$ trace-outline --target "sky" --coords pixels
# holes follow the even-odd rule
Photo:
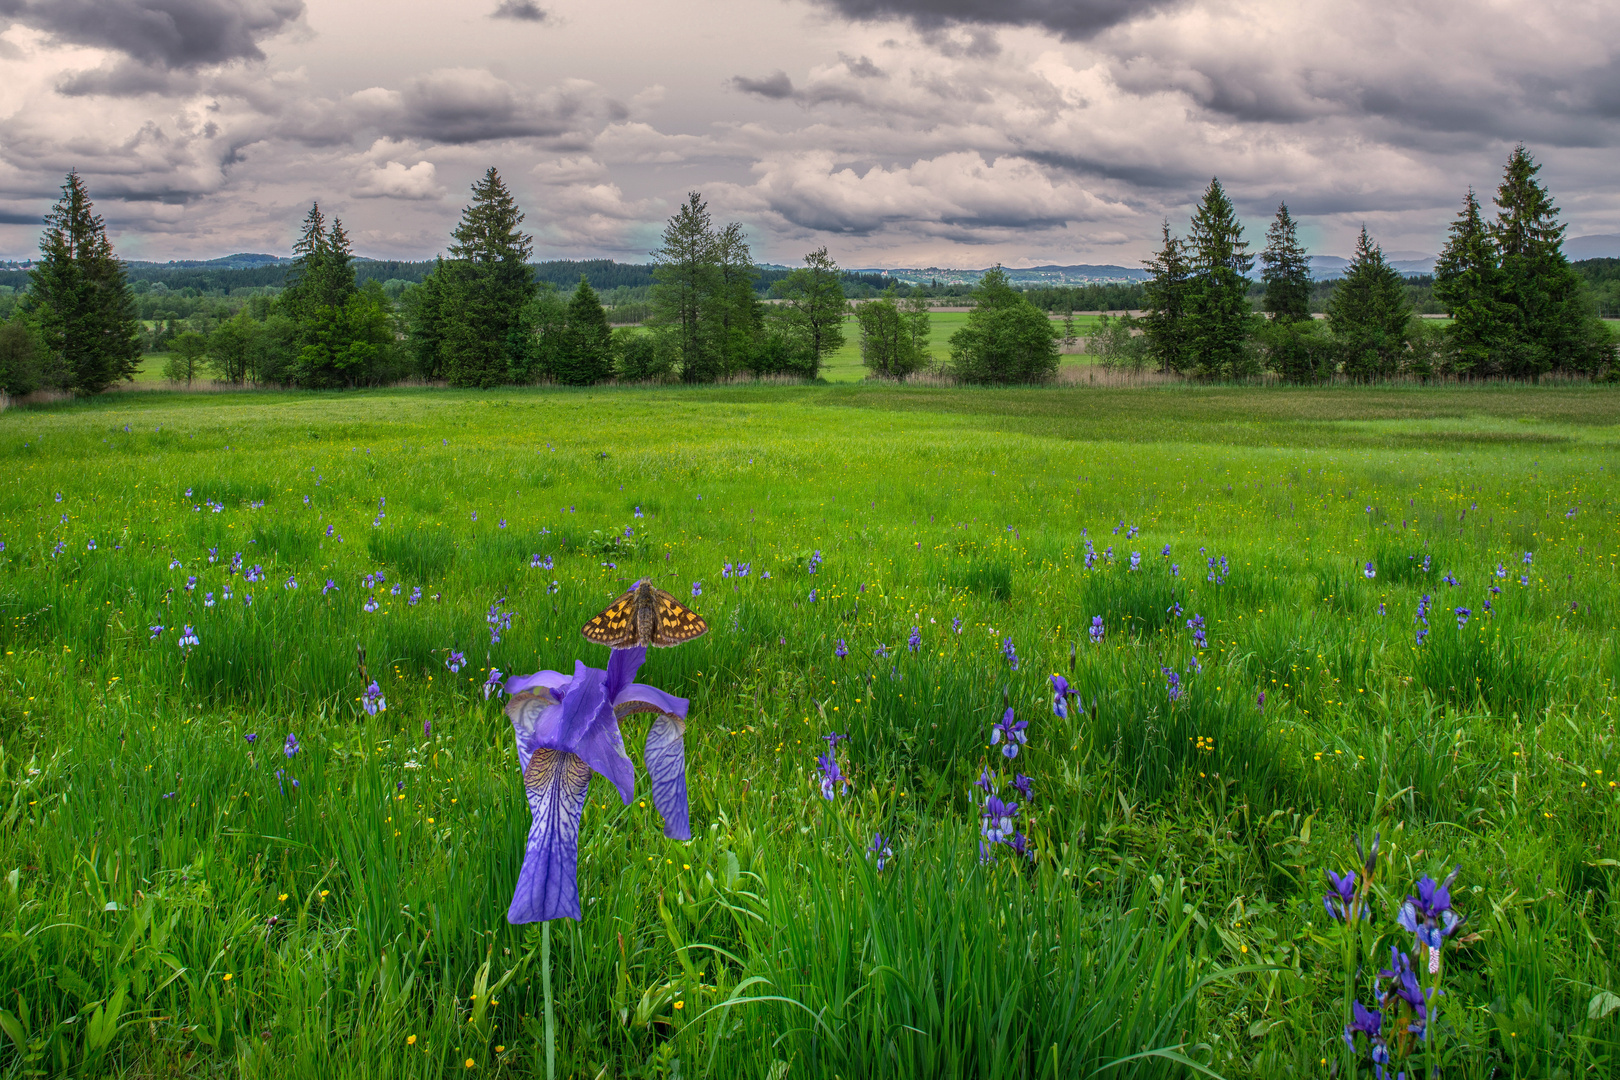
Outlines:
[[[1232,194],[1256,248],[1280,200],[1288,203],[1312,252],[1348,256],[1363,225],[1393,258],[1435,254],[1469,186],[1490,194],[1515,143],[1529,146],[1574,235],[1619,232],[1620,3],[1516,0],[632,0],[0,0],[0,259],[35,253],[40,223],[70,168],[82,174],[120,254],[133,259],[209,258],[235,252],[287,253],[312,200],[343,221],[360,255],[420,260],[443,251],[475,178],[496,166],[525,209],[537,259],[605,257],[641,263],[687,192],[701,192],[716,220],[742,222],[758,262],[793,263],[822,245],[845,267],[1138,263],[1156,248],[1162,220],[1179,233],[1212,175]]]

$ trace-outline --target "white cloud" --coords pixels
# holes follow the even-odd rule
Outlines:
[[[412,200],[436,200],[443,197],[445,190],[437,181],[435,167],[432,162],[424,161],[408,167],[398,161],[389,160],[382,168],[373,167],[363,172],[353,193],[358,198],[390,198]]]

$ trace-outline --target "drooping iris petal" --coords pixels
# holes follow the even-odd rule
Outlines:
[[[644,757],[651,779],[654,804],[665,821],[665,837],[680,840],[691,839],[684,755],[685,701],[681,700],[681,715],[662,711],[652,723],[648,732]]]
[[[605,777],[618,788],[624,805],[630,804],[634,791],[634,768],[626,752],[616,719],[610,710],[602,707],[595,718],[577,740],[574,750],[590,767]]]
[[[524,773],[525,789],[533,817],[523,864],[507,919],[516,924],[564,918],[581,918],[576,875],[579,825],[591,769],[578,755],[542,746],[534,751]]]

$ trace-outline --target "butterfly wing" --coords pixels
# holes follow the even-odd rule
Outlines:
[[[707,632],[709,628],[701,617],[678,601],[668,592],[654,587],[653,592],[658,618],[657,631],[650,643],[658,647],[670,647],[684,643]]]
[[[634,590],[627,592],[610,606],[587,622],[581,629],[581,633],[587,640],[613,648],[629,648],[635,644],[636,629],[634,616],[635,594]]]

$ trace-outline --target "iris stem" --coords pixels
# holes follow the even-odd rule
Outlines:
[[[546,1045],[546,1068],[547,1080],[555,1080],[555,1033],[553,995],[551,972],[551,950],[550,921],[542,922],[541,957],[544,1004],[544,1018]]]

